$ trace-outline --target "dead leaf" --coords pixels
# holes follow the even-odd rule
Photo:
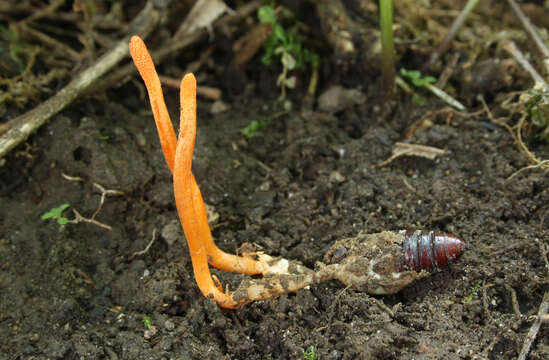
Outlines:
[[[180,39],[191,34],[196,31],[203,28],[210,29],[215,20],[226,12],[233,12],[222,0],[198,0],[194,5],[177,31],[174,37],[176,39]]]
[[[252,58],[258,51],[264,42],[272,33],[272,28],[271,24],[258,24],[251,29],[243,36],[236,41],[233,48],[236,54],[234,61],[235,67],[240,68]]]
[[[417,156],[433,160],[438,156],[441,156],[447,153],[447,151],[439,148],[429,146],[397,142],[394,149],[393,149],[391,157],[384,161],[376,165],[376,167],[381,167],[387,165],[395,159],[401,156]]]

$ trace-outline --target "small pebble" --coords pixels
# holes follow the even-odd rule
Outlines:
[[[164,324],[165,329],[169,331],[171,331],[175,329],[175,325],[173,321],[171,320],[166,320]]]
[[[230,109],[229,105],[228,105],[221,100],[216,100],[212,105],[210,109],[210,113],[214,115],[216,115],[227,111]]]

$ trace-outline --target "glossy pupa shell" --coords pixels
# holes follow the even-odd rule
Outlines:
[[[451,263],[457,260],[462,254],[466,245],[461,239],[454,235],[432,231],[418,230],[405,230],[398,232],[403,238],[402,249],[403,247],[403,264],[408,269],[417,271],[424,270],[430,271],[446,267]]]

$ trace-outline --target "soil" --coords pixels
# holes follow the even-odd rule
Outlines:
[[[415,104],[405,94],[386,104],[377,95],[377,77],[372,77],[363,91],[365,101],[348,103],[336,113],[323,112],[294,99],[294,110],[278,117],[249,139],[240,131],[252,121],[280,111],[272,94],[257,91],[259,80],[252,77],[244,93],[229,100],[230,111],[215,115],[210,114],[211,101],[199,99],[198,131],[193,170],[205,199],[219,216],[213,231],[218,246],[231,253],[248,241],[266,253],[295,260],[313,268],[335,241],[358,234],[403,229],[427,229],[456,234],[468,244],[461,260],[391,296],[373,296],[333,281],[270,300],[251,303],[238,310],[224,310],[202,296],[195,283],[187,247],[178,222],[169,170],[163,160],[148,102],[132,84],[83,101],[60,114],[8,157],[0,172],[0,359],[302,359],[313,346],[318,359],[508,359],[517,357],[547,288],[547,267],[542,256],[549,243],[549,175],[538,168],[510,176],[528,164],[507,130],[492,123],[485,112],[471,117],[445,112],[429,117],[432,123],[417,130],[406,140],[406,129],[432,110],[446,107],[431,97],[426,108]],[[375,166],[390,157],[395,142],[404,141],[447,149],[446,154],[433,160],[412,156],[399,157],[384,167]],[[53,220],[40,220],[43,214],[65,202],[71,206],[62,214],[74,220],[73,209],[88,219],[95,215],[97,223],[83,222],[60,225]],[[549,326],[541,327],[529,355],[531,359],[548,359]],[[167,90],[165,95],[174,120],[178,107],[177,91]],[[242,277],[213,270],[219,278],[234,284]],[[534,149],[540,158],[549,158],[548,145],[538,144]],[[100,208],[101,192],[95,184],[124,194],[108,194]]]

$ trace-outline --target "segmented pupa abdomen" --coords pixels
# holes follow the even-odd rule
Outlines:
[[[404,263],[409,269],[418,271],[423,269],[428,271],[440,268],[447,267],[449,263],[458,260],[465,248],[465,243],[455,235],[431,231],[421,230],[403,230],[398,233],[404,237],[403,243]]]

